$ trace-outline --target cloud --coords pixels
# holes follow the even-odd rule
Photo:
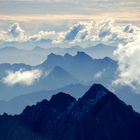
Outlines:
[[[13,23],[15,24],[11,25],[9,29],[7,34],[11,35],[12,37],[19,38],[24,38],[25,34],[25,31],[22,29],[21,28],[18,23]]]
[[[39,79],[42,75],[42,72],[40,70],[36,70],[26,71],[20,70],[18,71],[14,71],[16,72],[10,71],[8,72],[6,77],[3,78],[2,81],[4,83],[11,86],[17,84],[26,85],[28,86],[34,84],[35,81]]]
[[[10,42],[13,41],[22,42],[27,40],[27,36],[24,30],[22,29],[21,28],[18,23],[16,23],[12,24],[9,28],[8,31],[0,31],[0,40],[6,42],[6,41]]]
[[[0,42],[10,42],[10,43],[14,42],[19,43],[32,44],[35,46],[42,43],[43,47],[45,44],[49,45],[62,44],[63,47],[65,43],[66,45],[72,44],[76,44],[74,45],[84,44],[88,46],[89,43],[103,43],[111,45],[125,44],[133,41],[137,38],[135,37],[140,34],[140,28],[132,25],[128,25],[124,26],[116,24],[115,21],[106,19],[104,20],[99,22],[89,21],[82,22],[78,22],[71,26],[68,30],[56,32],[57,31],[40,31],[37,33],[30,35],[20,27],[18,23],[15,23],[12,25],[10,27],[7,31],[0,31]]]
[[[65,33],[61,32],[58,33],[54,31],[42,31],[38,32],[38,33],[28,37],[28,41],[34,42],[43,41],[47,41],[51,43],[57,43],[61,41],[63,37],[63,34]]]
[[[94,75],[94,79],[99,80],[103,77],[102,76],[106,70],[104,68],[103,70],[98,72]]]
[[[84,22],[80,22],[76,24],[71,27],[67,32],[65,36],[65,40],[69,41],[74,40],[79,33],[81,31],[85,29],[86,28],[86,24]]]
[[[135,89],[135,90],[140,91],[140,36],[138,36],[137,40],[133,42],[129,43],[125,46],[119,45],[117,49],[114,53],[114,54],[118,61],[118,77],[113,83],[113,84],[118,85],[128,85]]]
[[[139,33],[140,35],[140,28],[133,26],[129,26],[131,25],[123,26],[117,25],[116,26],[115,21],[109,20],[102,20],[104,21],[96,22],[96,23],[92,21],[88,22],[80,22],[74,25],[69,29],[64,38],[64,41],[66,41],[70,43],[95,42],[97,42],[109,44],[113,44],[117,45],[121,43],[124,44],[128,43],[135,40],[135,38]]]

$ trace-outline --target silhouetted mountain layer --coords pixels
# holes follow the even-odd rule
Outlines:
[[[63,55],[66,53],[72,54],[73,55],[77,53],[77,51],[82,51],[86,52],[86,53],[94,58],[102,58],[106,56],[108,56],[112,58],[113,54],[113,51],[117,48],[113,46],[108,46],[103,44],[99,44],[91,47],[83,48],[79,46],[63,47],[65,48],[59,47],[54,47],[54,46],[49,48],[45,48],[39,47],[39,44],[31,50],[23,50],[26,49],[32,48],[31,46],[28,48],[22,47],[25,49],[19,49],[13,46],[15,45],[13,44],[12,46],[10,41],[10,44],[6,45],[2,48],[0,50],[0,62],[3,63],[7,63],[5,62],[12,63],[23,63],[32,65],[36,65],[43,61],[46,57],[48,55],[53,52],[53,53],[61,55]],[[46,42],[44,45],[46,46]],[[22,48],[21,45],[20,48]]]
[[[25,65],[25,68],[23,64],[14,64],[12,65],[8,64],[3,64],[2,66],[0,65],[0,70],[1,70],[0,76],[1,81],[0,82],[0,87],[1,91],[0,98],[3,100],[9,100],[17,96],[21,95],[38,91],[45,90],[54,90],[60,88],[61,88],[68,85],[73,84],[79,83],[79,80],[78,80],[70,73],[64,69],[59,66],[55,66],[51,71],[39,70],[43,73],[41,77],[32,84],[27,86],[26,84],[17,83],[13,85],[10,85],[10,86],[6,83],[4,83],[3,78],[5,78],[7,75],[7,71],[8,71],[15,75],[15,72],[20,72],[20,71],[24,72],[32,70],[36,70],[36,68],[34,67],[28,67],[28,65]],[[12,91],[12,95],[11,93]],[[4,67],[3,66],[4,65]]]
[[[37,85],[43,88],[41,89],[46,89],[46,88],[43,87],[47,87],[47,89],[51,89],[55,89],[66,86],[70,84],[73,84],[78,83],[78,80],[72,75],[68,72],[62,68],[58,66],[55,66],[45,78],[44,76],[38,84],[40,85]]]
[[[83,52],[77,52],[77,54],[73,56],[69,54],[65,54],[64,56],[58,55],[51,53],[43,63],[37,66],[37,68],[38,68],[49,71],[53,69],[54,67],[59,66],[64,69],[68,72],[72,74],[73,76],[81,81],[90,81],[97,80],[97,78],[100,79],[100,77],[95,77],[96,74],[101,73],[102,79],[108,80],[109,82],[109,78],[111,80],[115,77],[115,73],[117,68],[117,62],[113,60],[108,57],[106,57],[102,59],[94,59],[85,53]]]
[[[14,65],[8,64],[0,64],[0,71],[1,69],[0,78],[0,88],[2,92],[1,91],[0,98],[3,100],[8,100],[20,95],[24,94],[38,91],[43,90],[52,90],[64,87],[65,86],[71,84],[79,83],[84,84],[84,82],[88,82],[88,81],[101,83],[103,84],[105,83],[106,85],[111,83],[115,76],[115,72],[117,67],[117,63],[111,59],[107,57],[103,59],[93,59],[85,53],[83,52],[78,52],[75,56],[69,55],[71,54],[66,54],[63,56],[54,54],[50,54],[47,59],[41,64],[37,66],[31,66],[20,63],[21,64],[12,64]],[[9,86],[2,80],[9,74],[6,72],[13,73],[15,76],[15,72],[20,71],[24,72],[25,71],[35,70],[34,69],[40,70],[43,74],[39,79],[35,80],[33,84],[27,86],[23,84],[19,83],[17,83],[11,86]]]
[[[67,94],[61,92],[53,96],[50,101],[44,100],[36,105],[29,107],[29,106],[19,115],[13,116],[9,116],[6,114],[0,117],[0,133],[0,139],[5,140],[132,140],[130,139],[136,140],[140,140],[140,115],[133,111],[132,107],[127,105],[116,97],[116,96],[101,85],[95,83],[83,96],[76,101],[73,97]]]

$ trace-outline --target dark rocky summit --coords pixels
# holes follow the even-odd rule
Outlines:
[[[134,111],[131,107],[127,105],[116,97],[116,96],[101,85],[95,83],[83,96],[76,101],[76,99],[69,95],[61,92],[51,98],[50,101],[45,100],[30,107],[26,107],[24,111],[19,115],[11,116],[6,115],[8,114],[3,114],[0,118],[0,140],[140,140],[140,115]]]

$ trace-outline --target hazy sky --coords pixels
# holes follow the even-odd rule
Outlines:
[[[23,27],[28,29],[30,32],[32,25],[29,23],[34,22],[34,27],[37,29],[33,31],[36,32],[36,30],[41,30],[38,28],[44,28],[48,30],[54,27],[55,25],[56,31],[57,29],[58,31],[63,24],[63,28],[69,24],[73,21],[80,20],[98,20],[102,19],[106,17],[111,18],[118,20],[118,22],[123,23],[132,23],[138,26],[139,26],[140,20],[140,15],[139,17],[140,9],[140,0],[0,0],[0,29],[6,28],[7,26],[8,25],[14,22],[21,22]],[[45,26],[46,24],[47,22],[47,27]]]

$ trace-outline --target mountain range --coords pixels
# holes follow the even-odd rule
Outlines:
[[[32,49],[23,49],[23,46],[22,49],[17,48],[13,46],[12,47],[10,43],[9,45],[2,48],[0,48],[0,62],[3,63],[23,63],[31,65],[36,65],[40,63],[45,59],[47,58],[45,57],[51,53],[60,54],[58,55],[63,55],[66,53],[72,54],[73,55],[77,53],[77,51],[81,51],[86,52],[86,53],[94,58],[102,58],[106,56],[111,57],[109,58],[114,58],[113,55],[113,51],[117,48],[113,46],[103,45],[105,44],[99,44],[91,46],[92,47],[83,48],[79,46],[65,47],[66,48],[58,47],[54,47],[50,48],[44,47],[45,48],[37,46]]]
[[[107,76],[105,77],[111,76],[113,80],[114,75],[115,77],[115,73],[117,66],[117,62],[113,60],[108,57],[106,57],[102,59],[94,59],[88,55],[84,52],[77,52],[77,54],[73,56],[67,53],[63,56],[54,54],[55,53],[51,53],[44,62],[36,67],[44,70],[49,71],[55,67],[55,66],[59,66],[67,71],[73,75],[73,76],[81,81],[85,81],[85,82],[94,80],[94,75],[99,72],[103,72],[105,74],[102,74]]]
[[[5,112],[12,114],[19,114],[23,110],[25,106],[34,104],[41,100],[39,99],[47,99],[49,91],[54,92],[69,86],[70,85],[84,85],[81,87],[88,87],[92,85],[92,83],[99,83],[112,90],[112,81],[116,80],[117,74],[117,62],[108,57],[100,59],[94,59],[85,53],[83,52],[77,52],[77,54],[73,55],[67,53],[64,55],[57,55],[53,53],[49,54],[46,60],[40,64],[35,66],[27,65],[23,63],[11,64],[8,63],[0,64],[0,87],[1,91],[0,98],[1,99],[0,104],[1,105],[0,110],[1,114]],[[113,88],[114,93],[122,100],[128,104],[132,105],[134,109],[138,112],[140,112],[140,95],[136,93],[131,87],[127,86],[117,86]],[[43,75],[31,85],[24,85],[24,83],[16,83],[12,85],[8,85],[8,84],[3,82],[3,78],[7,77],[7,71],[12,73],[11,76],[15,75],[14,79],[11,82],[17,78],[17,72],[21,77],[20,81],[24,77],[22,72],[32,72],[33,70],[37,70],[42,71]],[[80,97],[77,95],[81,95],[82,92],[80,90],[76,93],[78,86],[73,90],[64,90],[64,92],[73,91],[69,93],[76,97]],[[25,95],[27,98],[23,101],[19,99],[21,95],[21,99]],[[21,101],[20,105],[16,107],[17,100]],[[29,100],[27,95],[33,92],[29,98]],[[33,93],[39,93],[35,94],[35,98]],[[44,94],[39,94],[43,92]],[[42,95],[46,94],[47,95],[43,96]]]
[[[0,95],[1,100],[8,100],[15,97],[20,94],[20,95],[28,93],[30,93],[42,90],[52,90],[56,89],[61,88],[70,84],[75,84],[77,83],[86,84],[90,81],[92,82],[97,79],[95,79],[95,75],[99,73],[100,71],[102,74],[102,78],[111,81],[115,76],[115,72],[117,67],[117,63],[113,60],[107,57],[106,57],[102,59],[94,59],[83,52],[77,52],[77,54],[73,56],[69,54],[65,54],[64,56],[51,53],[47,58],[45,61],[38,65],[34,66],[27,65],[22,63],[12,64],[7,63],[1,64],[0,65],[1,74],[0,75],[1,80],[0,83],[0,87],[2,92]],[[22,84],[18,84],[18,83],[11,86],[7,85],[8,84],[3,83],[3,79],[7,76],[7,72],[11,72],[13,76],[14,75],[18,74],[22,75],[22,73],[27,71],[31,71],[34,70],[38,70],[42,72],[44,74],[36,82],[32,84],[27,86]]]
[[[40,102],[35,105],[26,107],[24,111],[19,115],[12,116],[5,114],[0,117],[0,131],[4,133],[0,133],[0,139],[5,140],[16,140],[14,139],[21,140],[78,140],[111,140],[129,140],[131,139],[136,140],[140,140],[140,115],[134,111],[131,106],[127,105],[119,99],[115,95],[99,84],[94,84],[82,97],[77,100],[73,97],[67,94],[61,92],[57,94],[52,96],[52,97],[49,101],[45,100]]]

